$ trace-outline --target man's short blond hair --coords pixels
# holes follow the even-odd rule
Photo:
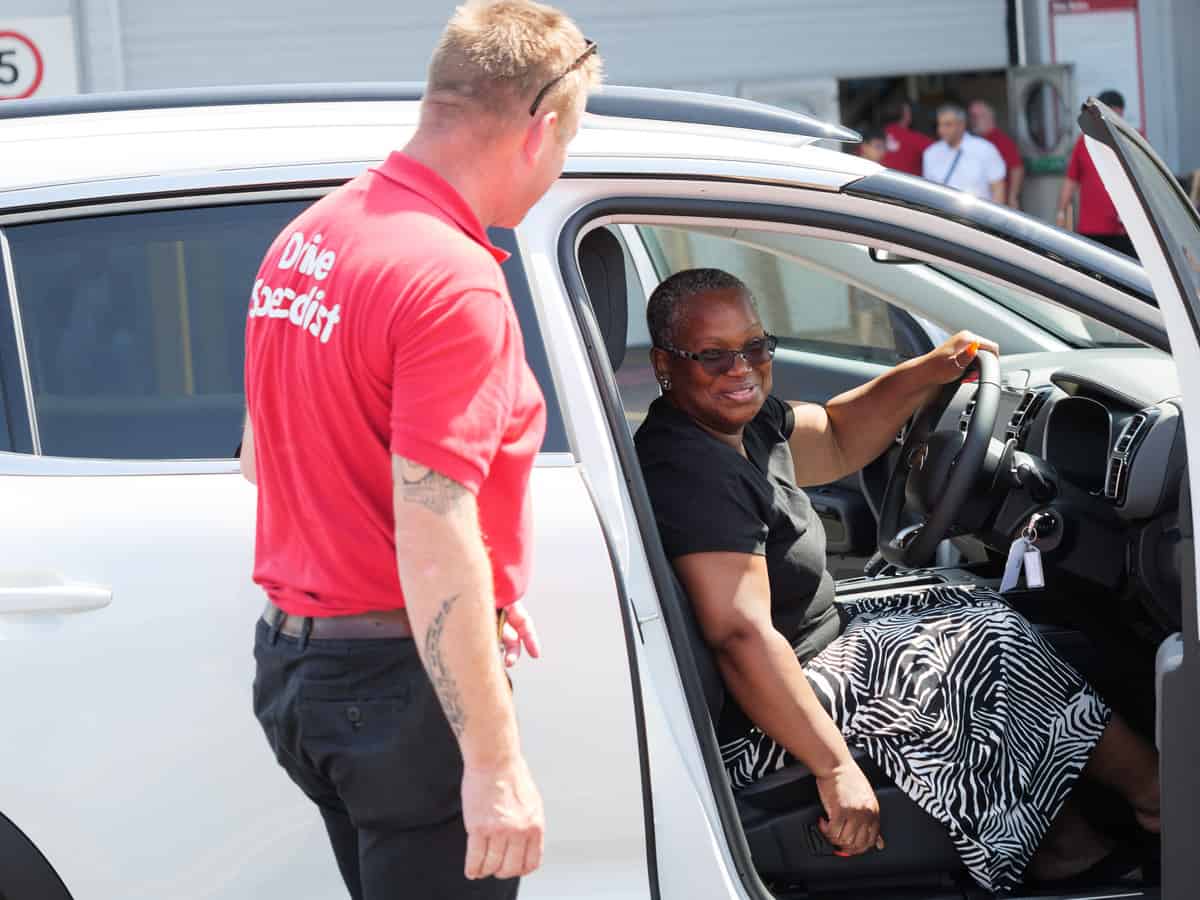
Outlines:
[[[436,47],[428,71],[427,97],[431,103],[451,104],[506,117],[528,116],[529,108],[540,90],[567,70],[584,52],[588,43],[574,22],[560,10],[529,0],[471,0],[455,10]],[[600,82],[601,66],[598,55],[593,53],[585,63],[562,79],[542,98],[538,110],[556,110],[564,120],[572,120],[581,110],[582,95]]]

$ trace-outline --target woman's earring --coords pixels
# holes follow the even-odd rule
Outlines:
[[[664,375],[659,378],[659,382],[661,387],[663,391],[669,391],[671,388],[671,380],[669,376]]]

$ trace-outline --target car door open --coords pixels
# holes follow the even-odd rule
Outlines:
[[[1200,384],[1200,217],[1166,166],[1140,135],[1099,101],[1089,99],[1079,119],[1093,159],[1147,271],[1167,326],[1181,385]],[[1196,747],[1200,747],[1200,722],[1195,715],[1194,698],[1200,675],[1195,549],[1193,523],[1181,521],[1179,540],[1182,593],[1182,634],[1167,641],[1159,653],[1157,677],[1158,727],[1163,805],[1163,897],[1192,897],[1200,877],[1200,858],[1191,850],[1200,831],[1200,771],[1195,764]],[[1189,455],[1193,470],[1200,455],[1200,430],[1194,417],[1185,424],[1191,436]],[[1191,478],[1190,508],[1195,511],[1200,486]]]

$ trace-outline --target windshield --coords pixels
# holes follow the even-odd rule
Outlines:
[[[1032,322],[1073,347],[1086,349],[1108,347],[1139,347],[1144,345],[1141,341],[1084,314],[1058,306],[1048,301],[961,271],[930,265],[931,269],[970,288],[1025,319]]]

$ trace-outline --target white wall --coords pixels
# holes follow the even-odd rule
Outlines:
[[[833,77],[1003,67],[1007,62],[1004,0],[757,0],[752,3],[711,0],[581,0],[561,3],[601,47],[612,82],[652,85],[739,83],[820,76]],[[27,7],[74,11],[82,38],[85,91],[242,83],[422,79],[428,54],[454,3],[433,0],[2,0],[0,18]]]

